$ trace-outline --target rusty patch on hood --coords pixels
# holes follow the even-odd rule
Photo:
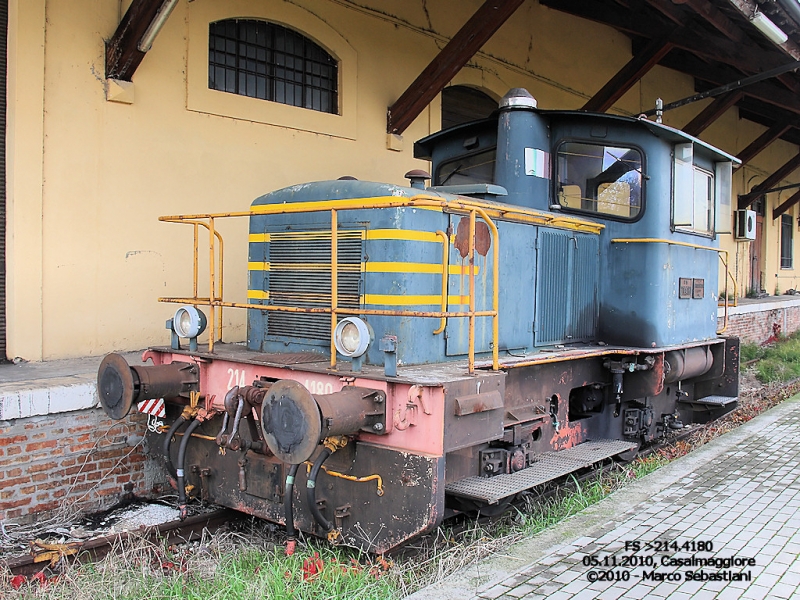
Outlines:
[[[482,256],[487,256],[489,250],[491,245],[491,237],[488,226],[483,221],[477,221],[475,225],[475,251]],[[469,252],[469,218],[462,218],[459,222],[456,233],[454,246],[458,250],[461,257],[464,258],[468,256]]]

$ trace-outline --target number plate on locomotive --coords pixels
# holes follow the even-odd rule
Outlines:
[[[693,280],[690,278],[679,278],[679,299],[688,299],[692,298],[693,284]]]

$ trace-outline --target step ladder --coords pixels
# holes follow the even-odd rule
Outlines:
[[[698,399],[686,399],[682,398],[678,400],[680,403],[703,406],[722,408],[738,401],[738,397],[718,396],[708,396]]]
[[[638,444],[634,442],[615,440],[598,440],[583,443],[566,450],[544,454],[540,459],[528,468],[509,474],[503,474],[491,477],[470,477],[445,485],[446,493],[456,496],[492,504],[520,492],[554,480],[624,452],[638,448]]]

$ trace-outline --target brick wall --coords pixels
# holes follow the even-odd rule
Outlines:
[[[800,303],[789,302],[773,307],[766,305],[745,305],[730,309],[728,327],[724,335],[738,336],[742,342],[762,344],[770,340],[776,333],[786,335],[800,330]],[[719,323],[721,328],[724,319],[720,318]]]
[[[35,514],[70,511],[94,511],[112,506],[130,492],[140,496],[150,496],[161,472],[144,455],[141,439],[146,426],[144,417],[136,412],[121,421],[112,421],[98,408],[0,422],[0,519],[29,520]]]

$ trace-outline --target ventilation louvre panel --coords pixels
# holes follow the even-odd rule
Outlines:
[[[541,230],[538,237],[536,302],[535,311],[534,344],[538,346],[587,341],[595,339],[598,319],[598,307],[597,294],[599,263],[599,242],[597,236],[582,235],[563,231]]]
[[[331,232],[281,232],[271,234],[268,253],[269,268],[268,285],[270,304],[309,308],[325,308],[331,306]],[[338,235],[337,259],[338,265],[338,307],[360,309],[360,297],[363,245],[361,231],[341,231]],[[267,315],[267,335],[330,341],[330,330],[331,318],[329,314],[310,314],[275,311]]]

